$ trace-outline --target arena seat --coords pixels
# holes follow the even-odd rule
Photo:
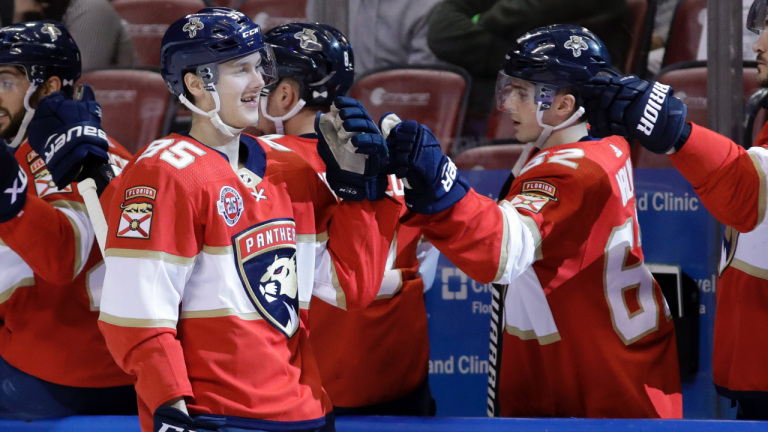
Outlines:
[[[477,169],[496,170],[506,169],[511,170],[522,153],[525,146],[524,144],[502,144],[500,145],[494,145],[478,147],[465,151],[454,158],[454,162],[459,170],[473,170]]]
[[[241,0],[237,9],[248,16],[255,22],[261,26],[264,31],[283,24],[294,22],[306,22],[306,0]]]
[[[110,4],[114,6],[121,18],[127,22],[127,27],[142,65],[160,67],[160,51],[162,38],[170,24],[187,15],[196,12],[205,7],[203,0],[115,0]]]
[[[380,116],[390,111],[397,113],[404,120],[414,120],[429,127],[440,142],[444,153],[450,154],[452,138],[458,135],[463,124],[471,81],[469,74],[462,69],[454,66],[431,65],[427,66],[398,66],[373,70],[358,78],[349,92],[349,96],[358,100],[364,105],[374,120],[378,122]]]
[[[708,123],[707,106],[707,72],[706,61],[695,61],[676,64],[663,69],[655,79],[664,84],[671,85],[675,90],[675,96],[681,99],[688,106],[687,120],[706,127]],[[633,149],[633,159],[635,168],[669,168],[673,166],[666,155],[658,155],[651,153],[637,145]],[[754,62],[744,62],[744,98],[745,102],[758,90],[757,77],[757,70]]]
[[[630,45],[625,64],[623,69],[628,73],[632,73],[641,76],[645,74],[647,67],[647,60],[652,38],[654,23],[654,19],[656,12],[656,0],[627,0],[626,12],[624,22],[624,26],[628,29],[631,36]]]
[[[701,37],[706,37],[703,33],[703,21],[706,17],[705,12],[707,5],[707,0],[683,0],[679,3],[673,18],[666,46],[665,56],[662,65],[667,66],[678,63],[698,60],[697,57]]]
[[[169,104],[171,95],[159,73],[147,70],[115,70],[101,70],[83,74],[79,82],[88,84],[94,89],[97,101],[101,105],[103,114],[102,126],[105,131],[133,154],[145,145],[165,134],[168,129],[168,123],[175,115],[176,104]]]

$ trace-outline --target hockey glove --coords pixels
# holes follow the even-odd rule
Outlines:
[[[397,175],[405,179],[405,199],[407,208],[416,213],[429,215],[438,213],[447,209],[452,206],[464,197],[470,188],[466,180],[459,176],[455,165],[450,158],[442,153],[440,145],[429,128],[414,121],[408,120],[393,127],[387,138],[388,145],[396,152],[394,167]]]
[[[0,171],[0,223],[9,221],[21,211],[25,203],[28,183],[28,177],[23,169],[22,170],[13,154],[13,150],[0,137]]]
[[[206,416],[196,416],[194,419],[180,410],[176,408],[168,406],[160,406],[155,412],[153,418],[153,428],[154,432],[210,432],[217,431],[219,427],[223,427],[226,423],[226,419]]]
[[[674,148],[678,149],[685,142],[681,138],[685,129],[686,123],[687,106],[679,99],[673,96],[674,90],[670,87],[657,82],[651,84],[632,75],[609,78],[605,77],[596,77],[591,79],[589,83],[581,87],[580,92],[587,113],[592,135],[599,138],[616,135],[638,140],[642,146],[654,153],[663,154]]]
[[[101,165],[107,164],[109,146],[106,134],[101,128],[101,108],[95,100],[93,91],[90,86],[84,85],[82,99],[76,100],[68,98],[61,92],[56,92],[41,99],[29,127],[29,144],[44,160],[55,184],[61,190],[77,178],[84,166]]]
[[[326,178],[331,188],[339,198],[352,201],[360,201],[366,199],[373,201],[382,199],[385,195],[388,184],[387,173],[389,158],[386,142],[361,104],[354,99],[341,97],[335,100],[328,114],[318,113],[315,122],[315,130],[318,136],[318,152],[326,165]]]

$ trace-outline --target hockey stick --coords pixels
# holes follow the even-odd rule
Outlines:
[[[104,215],[97,192],[97,187],[95,182],[92,178],[88,178],[78,183],[78,190],[84,201],[88,215],[92,225],[102,256],[104,258],[107,233],[107,222]]]

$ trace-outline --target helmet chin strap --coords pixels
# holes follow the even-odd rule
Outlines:
[[[581,107],[568,119],[560,125],[556,126],[547,125],[543,123],[543,114],[545,110],[541,110],[542,102],[538,103],[536,118],[539,125],[544,129],[534,144],[535,147],[540,149],[549,138],[551,136],[552,132],[564,129],[572,125],[582,117],[585,112],[585,108]]]
[[[37,90],[38,86],[37,83],[32,82],[25,95],[24,104],[26,111],[21,124],[17,133],[13,140],[9,145],[10,147],[15,149],[22,143],[26,136],[27,128],[35,113],[35,109],[30,107],[29,102],[32,94]]]
[[[288,113],[281,117],[274,117],[268,114],[267,107],[268,97],[262,97],[261,102],[262,116],[268,120],[272,121],[275,125],[276,130],[276,134],[281,135],[285,134],[284,126],[284,122],[292,118],[300,112],[302,108],[306,105],[306,101],[301,98]]]
[[[207,116],[215,127],[224,134],[228,136],[233,137],[244,130],[244,128],[234,128],[224,123],[218,114],[220,110],[220,98],[214,84],[209,84],[211,89],[207,90],[212,94],[215,104],[215,108],[208,112],[206,112],[197,107],[188,100],[183,94],[179,95],[179,100],[188,108],[192,111],[203,116]]]

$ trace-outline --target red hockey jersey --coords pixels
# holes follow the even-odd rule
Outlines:
[[[396,200],[338,204],[314,171],[295,153],[282,146],[271,146],[243,134],[240,154],[247,154],[246,165],[235,173],[225,156],[187,136],[173,135],[147,145],[125,170],[107,207],[109,229],[105,259],[107,268],[101,306],[100,324],[109,348],[119,365],[136,377],[142,430],[152,431],[151,413],[164,402],[184,396],[191,414],[222,415],[255,428],[273,430],[320,428],[332,406],[321,386],[319,375],[299,309],[307,308],[313,295],[339,307],[351,309],[366,306],[375,298],[401,206]]]
[[[102,388],[132,384],[132,379],[117,366],[108,351],[97,324],[100,292],[92,290],[88,279],[99,276],[101,257],[89,255],[95,239],[83,202],[75,183],[61,190],[56,188],[42,158],[25,141],[14,154],[29,180],[26,203],[21,214],[0,226],[0,341],[0,356],[14,367],[43,380],[66,386]],[[109,161],[120,169],[127,164],[130,154],[116,142],[110,140]]]
[[[427,378],[429,353],[426,312],[423,295],[424,284],[420,273],[429,272],[428,279],[433,279],[437,261],[436,248],[431,251],[424,266],[420,266],[417,251],[421,238],[420,229],[398,225],[396,239],[391,246],[384,278],[375,301],[365,309],[354,311],[344,311],[323,302],[314,302],[310,311],[311,332],[310,337],[324,387],[336,407],[360,407],[390,401],[410,393]],[[317,139],[277,135],[259,137],[281,144],[297,152],[325,179],[326,166],[317,152]],[[404,191],[402,181],[391,176],[387,194],[404,203]],[[401,211],[407,212],[404,204]]]
[[[613,137],[598,141],[587,141],[551,147],[530,158],[511,186],[509,194],[499,205],[472,191],[455,206],[436,215],[413,217],[407,224],[421,227],[429,240],[470,277],[482,283],[494,282],[507,285],[501,293],[494,293],[492,319],[500,316],[501,322],[492,338],[488,415],[515,416],[682,418],[682,400],[673,323],[662,293],[644,264],[636,215],[630,148],[624,139]]]
[[[764,127],[755,145],[747,151],[721,135],[694,124],[690,138],[680,151],[669,157],[674,165],[693,186],[706,208],[722,223],[728,226],[722,246],[717,293],[717,306],[714,335],[713,378],[720,394],[735,399],[750,398],[745,392],[768,392],[768,372],[764,366],[768,354],[768,311],[768,223],[765,218],[766,200],[766,172],[768,168],[768,124]]]

